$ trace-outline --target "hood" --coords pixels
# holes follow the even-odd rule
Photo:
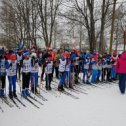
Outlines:
[[[126,53],[121,54],[121,57],[119,57],[123,60],[126,60]]]

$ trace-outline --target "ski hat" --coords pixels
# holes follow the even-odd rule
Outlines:
[[[108,59],[108,61],[111,57],[112,56],[108,54],[107,56],[106,54],[106,59]]]
[[[86,58],[91,58],[91,54],[86,54]]]
[[[14,52],[11,48],[11,50],[9,50],[9,54],[14,54]]]
[[[36,53],[32,53],[31,56],[32,57],[33,57],[37,58],[37,54]]]
[[[53,52],[57,52],[57,49],[53,49]]]
[[[34,53],[35,51],[34,47],[33,49],[32,47],[31,52]]]
[[[65,58],[64,55],[62,55],[60,56],[61,60],[63,60],[64,62]]]
[[[117,55],[117,52],[115,51],[114,50],[113,55]]]
[[[31,54],[29,52],[25,52],[24,54],[23,52],[23,56],[26,58],[29,58],[29,54]]]
[[[93,56],[94,61],[98,61],[98,56],[96,55]]]
[[[16,58],[16,54],[12,54],[10,57],[10,60],[16,60],[17,56]]]
[[[22,50],[18,50],[18,53],[22,53],[23,51]]]
[[[53,60],[51,55],[50,57],[49,55],[48,60],[51,61]]]

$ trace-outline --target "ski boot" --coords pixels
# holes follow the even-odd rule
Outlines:
[[[49,90],[52,90],[51,86],[49,84]]]
[[[13,94],[11,90],[9,93],[9,98],[12,99],[13,98]]]
[[[46,85],[45,88],[47,90],[49,90],[49,86]]]
[[[87,79],[86,84],[91,84]]]
[[[23,97],[27,97],[27,96],[24,89],[23,89],[21,94]]]
[[[13,97],[16,98],[17,98],[17,96],[16,91],[13,91]]]
[[[4,97],[5,96],[4,89],[0,89],[0,97]]]
[[[2,89],[0,89],[0,97],[2,97]]]
[[[58,85],[58,91],[62,91],[61,85]]]
[[[34,93],[34,87],[31,87],[31,92]]]
[[[25,92],[26,96],[30,96],[29,89],[25,89]]]

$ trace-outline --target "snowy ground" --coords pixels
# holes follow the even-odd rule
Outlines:
[[[19,104],[21,108],[21,109],[15,108],[17,107],[10,108],[4,103],[0,100],[0,104],[4,110],[4,114],[0,112],[0,126],[126,126],[126,95],[121,95],[118,89],[118,85],[116,84],[109,84],[111,85],[102,86],[102,88],[92,87],[81,87],[87,90],[85,91],[89,94],[88,95],[82,94],[78,94],[73,92],[71,93],[80,98],[78,99],[74,99],[70,97],[60,93],[54,90],[53,91],[49,93],[43,92],[41,91],[42,95],[49,100],[45,102],[40,99],[39,100],[44,103],[44,107],[36,103],[41,108],[39,109],[38,109],[33,106],[29,103],[23,99],[21,100],[28,106],[25,108]]]

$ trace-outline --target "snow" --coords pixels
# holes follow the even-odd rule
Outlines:
[[[89,95],[81,94],[77,94],[73,92],[70,93],[74,94],[74,95],[79,97],[79,99],[74,99],[70,97],[63,94],[61,94],[53,89],[52,93],[45,92],[41,91],[41,93],[44,97],[48,99],[49,100],[45,102],[38,98],[45,105],[41,106],[35,102],[40,108],[41,109],[38,109],[33,106],[25,100],[19,96],[19,98],[28,106],[25,108],[19,104],[21,108],[21,109],[15,108],[17,107],[10,108],[4,103],[0,100],[0,107],[1,105],[4,110],[4,114],[0,112],[0,126],[126,126],[125,120],[126,114],[126,95],[121,95],[119,91],[118,86],[118,85],[114,83],[112,84],[106,84],[103,86],[99,86],[102,88],[95,87],[83,86],[80,88],[84,88],[88,94]]]

